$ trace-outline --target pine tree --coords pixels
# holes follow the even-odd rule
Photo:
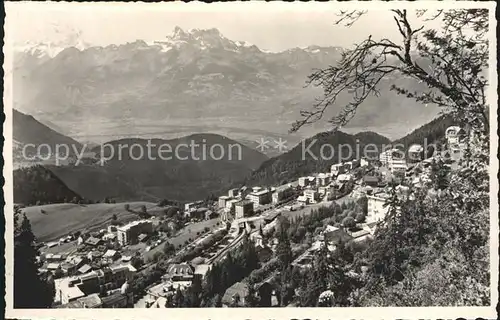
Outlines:
[[[285,230],[281,230],[278,234],[278,244],[276,248],[276,256],[278,259],[280,263],[281,269],[283,269],[287,267],[292,261],[292,252],[287,232]]]
[[[257,297],[256,296],[255,288],[254,287],[253,283],[250,283],[248,287],[248,291],[246,296],[245,297],[244,301],[245,303],[245,307],[257,307],[259,306],[259,302]]]
[[[19,208],[14,208],[14,219],[14,308],[47,308],[52,305],[55,294],[54,284],[52,278],[40,275],[38,271],[39,265],[37,262],[38,251],[35,247],[35,237],[32,232],[30,222],[23,213],[22,217]]]

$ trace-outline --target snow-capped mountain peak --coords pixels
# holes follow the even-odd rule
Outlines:
[[[51,42],[38,42],[28,41],[23,44],[19,45],[14,45],[14,50],[18,52],[25,52],[37,57],[44,57],[46,56],[52,58],[56,56],[66,48],[73,47],[81,51],[82,51],[92,46],[85,42],[82,38],[80,33],[70,35],[65,39],[61,41]]]

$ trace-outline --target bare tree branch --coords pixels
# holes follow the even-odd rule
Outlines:
[[[300,112],[303,118],[294,124],[291,131],[297,131],[304,125],[313,123],[321,119],[329,107],[335,104],[341,93],[349,93],[352,97],[351,101],[345,105],[340,113],[328,121],[333,124],[333,130],[348,123],[356,113],[358,107],[371,95],[379,96],[380,92],[378,86],[382,80],[391,74],[412,78],[426,84],[430,90],[423,92],[414,92],[395,86],[391,89],[423,103],[433,103],[461,116],[464,122],[468,117],[481,119],[482,130],[488,130],[487,107],[483,89],[488,83],[482,74],[487,65],[488,51],[488,42],[485,36],[488,26],[487,10],[471,9],[437,11],[429,18],[423,18],[429,13],[425,10],[417,10],[417,15],[427,21],[440,19],[445,27],[439,32],[423,25],[415,29],[411,25],[406,10],[392,10],[396,27],[403,38],[400,45],[388,39],[374,40],[370,36],[350,50],[344,52],[338,65],[321,70],[314,70],[308,79],[307,84],[323,88],[324,93],[322,99],[317,99],[310,110]],[[365,12],[351,11],[341,13],[341,17],[336,23],[352,24]],[[465,35],[464,28],[473,30],[472,35]]]

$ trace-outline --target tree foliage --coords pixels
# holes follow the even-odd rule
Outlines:
[[[52,305],[55,294],[55,290],[54,283],[51,277],[39,273],[38,269],[41,265],[37,261],[38,251],[35,246],[35,237],[32,232],[30,223],[27,217],[16,207],[14,213],[14,308],[48,308]]]
[[[395,26],[402,38],[399,43],[387,38],[375,39],[371,36],[358,44],[352,49],[344,51],[338,64],[315,72],[309,76],[308,84],[323,87],[324,96],[318,100],[311,109],[302,111],[303,118],[294,124],[291,131],[297,131],[304,125],[313,123],[321,119],[328,108],[334,105],[339,95],[344,92],[352,94],[352,99],[337,116],[330,119],[333,129],[346,125],[355,115],[357,108],[371,95],[379,95],[379,86],[382,80],[388,80],[394,82],[392,89],[398,93],[426,104],[435,104],[443,108],[443,112],[450,114],[464,124],[468,122],[476,131],[488,134],[488,108],[485,92],[488,83],[485,70],[488,66],[488,9],[452,9],[433,12],[418,10],[414,19],[410,17],[411,13],[406,10],[392,10]],[[410,78],[426,85],[428,89],[416,93],[398,86],[395,80],[399,78]],[[340,19],[335,23],[351,25],[365,13],[359,11],[341,12]],[[438,30],[432,27],[430,20],[442,22],[443,28]]]

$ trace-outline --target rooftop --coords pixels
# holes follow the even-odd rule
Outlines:
[[[72,300],[80,298],[85,296],[84,292],[77,286],[76,285],[70,286],[70,282],[74,278],[70,278],[66,277],[66,278],[57,279],[55,280],[55,284],[56,292],[60,291],[68,300]]]
[[[369,234],[371,233],[367,230],[360,230],[358,231],[354,232],[350,235],[354,238],[358,238]]]
[[[117,253],[117,251],[115,250],[107,250],[103,256],[103,257],[107,258],[110,257],[114,257]]]
[[[52,269],[58,269],[60,267],[60,263],[50,263],[47,265],[47,269],[51,270]]]
[[[121,300],[128,298],[120,293],[122,292],[117,292],[105,297],[103,297],[101,298],[103,306],[104,305],[109,306],[117,303],[123,301]]]
[[[148,293],[156,297],[160,297],[165,295],[168,290],[167,289],[168,287],[166,283],[161,283],[148,289]]]
[[[124,271],[134,271],[132,266],[127,264],[122,264],[118,265],[112,266],[110,268],[113,273]]]
[[[194,274],[198,274],[204,277],[209,270],[210,270],[211,266],[207,264],[200,264],[195,267]]]
[[[83,274],[87,273],[88,272],[92,270],[90,269],[92,269],[90,265],[86,264],[84,265],[78,269],[78,273],[79,272]]]
[[[340,174],[339,176],[338,174],[337,180],[349,180],[353,177],[349,174]]]
[[[93,245],[97,245],[101,240],[101,239],[93,237],[89,237],[85,242],[87,244]]]
[[[246,205],[253,204],[253,202],[249,200],[242,200],[237,202],[236,201],[235,206],[242,206]]]
[[[408,151],[411,152],[422,152],[423,150],[423,146],[418,144],[415,144],[411,146],[410,147]]]
[[[260,191],[254,192],[252,192],[251,195],[255,195],[257,196],[264,195],[270,192],[268,191],[270,190],[265,189]]]
[[[324,231],[327,232],[331,232],[339,230],[339,228],[329,225],[328,224]]]
[[[138,220],[131,222],[123,226],[118,227],[117,229],[121,231],[126,231],[131,228],[139,225],[147,223],[152,223],[148,220]]]
[[[181,263],[179,264],[174,264],[170,265],[168,269],[168,273],[171,275],[186,275],[184,276],[192,275],[193,273],[193,268],[189,265],[186,263]]]
[[[95,308],[99,307],[102,303],[102,302],[98,294],[96,293],[77,299],[85,308]]]
[[[96,278],[98,275],[96,271],[92,271],[87,273],[86,273],[79,276],[79,280],[80,279],[83,281],[88,280],[94,278]]]

